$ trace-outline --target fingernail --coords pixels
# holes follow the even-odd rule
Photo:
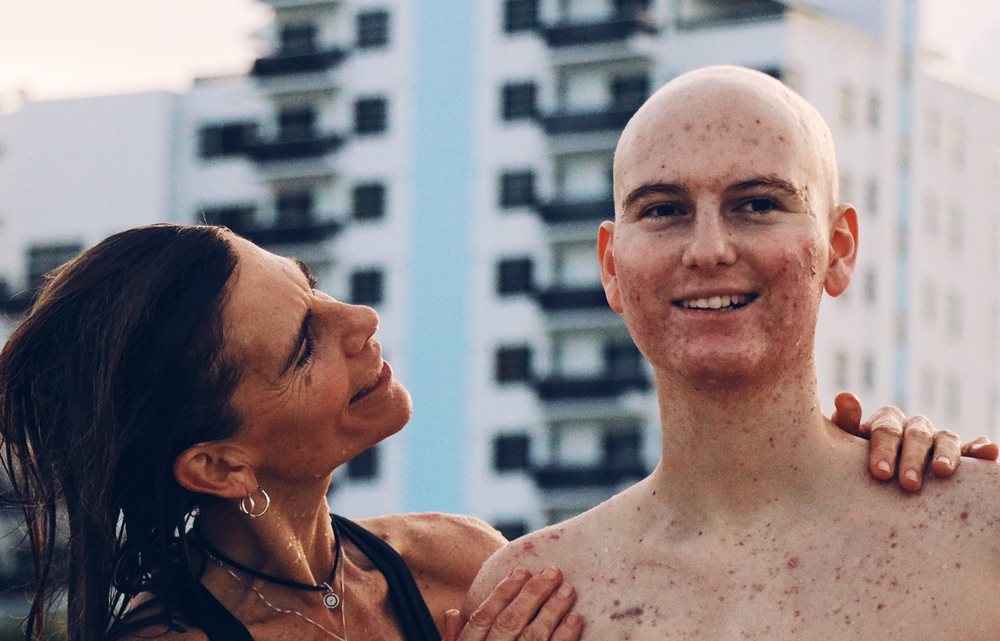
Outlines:
[[[548,580],[555,579],[558,575],[557,571],[553,566],[547,566],[543,571],[541,575],[543,577],[541,578],[550,579]]]
[[[877,463],[877,469],[882,472],[889,473],[891,472],[891,467],[887,461],[882,460]]]
[[[918,481],[918,476],[916,471],[911,469],[906,471],[904,475],[904,478],[909,481],[914,482]]]
[[[937,462],[942,463],[950,467],[951,463],[950,459],[948,457],[944,456],[939,456],[936,460]]]
[[[574,589],[568,585],[564,584],[557,590],[557,596],[560,598],[569,598],[573,593]]]

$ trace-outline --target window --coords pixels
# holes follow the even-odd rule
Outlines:
[[[834,355],[834,382],[836,387],[843,390],[849,388],[848,373],[848,356],[845,350],[838,350]]]
[[[387,129],[387,114],[388,102],[386,98],[380,97],[358,99],[355,103],[354,110],[355,132],[359,134],[367,135],[381,133]]]
[[[963,213],[961,209],[958,205],[953,203],[948,212],[948,243],[951,249],[956,252],[961,251],[963,243]]]
[[[933,406],[935,402],[937,386],[936,376],[934,370],[930,369],[924,369],[921,374],[921,388],[922,401],[929,407]]]
[[[866,201],[865,206],[867,211],[865,213],[872,217],[876,215],[878,211],[879,199],[879,186],[876,178],[869,178],[866,184]]]
[[[281,55],[299,55],[317,52],[317,28],[315,24],[303,24],[291,24],[282,26],[279,35],[279,50]]]
[[[872,89],[869,92],[867,100],[867,124],[873,129],[878,129],[880,122],[881,103],[880,96],[877,90]]]
[[[840,90],[840,121],[845,127],[849,127],[853,126],[855,119],[855,93],[853,88],[848,84],[843,84]]]
[[[641,354],[633,343],[624,341],[606,344],[604,348],[605,370],[605,375],[611,378],[633,378],[642,374],[642,358]]]
[[[316,112],[311,108],[288,108],[281,110],[278,117],[279,139],[287,141],[308,140],[315,137]]]
[[[944,409],[946,417],[953,420],[958,419],[961,413],[961,390],[959,381],[954,377],[950,377],[945,386],[944,395]]]
[[[350,278],[350,299],[353,304],[378,305],[383,302],[383,272],[378,269],[366,269],[353,272]]]
[[[614,469],[633,468],[641,466],[641,434],[637,427],[625,430],[609,430],[603,434],[602,441],[604,459],[603,463],[606,467]]]
[[[254,140],[256,136],[256,124],[251,122],[233,122],[223,124],[203,126],[199,132],[199,156],[204,159],[236,156],[242,154]]]
[[[495,356],[495,378],[497,382],[504,383],[529,381],[531,377],[531,349],[527,346],[508,346],[497,349]]]
[[[961,298],[957,292],[951,292],[946,299],[946,330],[949,337],[956,340],[961,337],[962,329],[962,303]]]
[[[504,23],[504,31],[507,33],[514,33],[534,30],[538,25],[538,0],[505,0],[503,17]]]
[[[527,434],[503,434],[494,438],[493,445],[493,467],[495,471],[500,472],[523,471],[529,469],[530,440]]]
[[[533,292],[533,261],[529,258],[507,258],[499,261],[497,267],[497,293],[501,295],[510,295],[528,293]]]
[[[529,531],[528,525],[522,521],[502,521],[492,524],[508,541],[512,541],[522,536],[526,535]]]
[[[649,93],[649,77],[645,74],[636,74],[632,75],[613,77],[610,87],[613,107],[617,109],[635,109],[645,101]]]
[[[922,310],[922,314],[925,320],[931,325],[936,319],[937,313],[937,288],[933,281],[928,280],[924,282],[922,295],[923,301]]]
[[[838,200],[841,202],[849,202],[853,199],[851,197],[852,189],[852,183],[850,175],[844,172],[839,175],[838,190]]]
[[[502,118],[507,121],[532,118],[536,115],[536,84],[530,81],[525,82],[507,83],[502,87]]]
[[[965,163],[966,132],[964,123],[959,120],[954,120],[949,128],[949,155],[948,153],[949,160],[953,167],[958,168],[962,168]]]
[[[374,479],[378,476],[379,468],[379,459],[377,447],[373,447],[355,456],[347,463],[347,477],[353,480],[370,480]]]
[[[385,47],[389,44],[389,13],[385,10],[372,10],[359,13],[356,18],[357,40],[357,46],[361,49],[369,49]]]
[[[500,183],[500,207],[508,208],[522,206],[532,206],[536,203],[534,181],[534,173],[529,170],[524,171],[513,171],[502,173]]]
[[[875,303],[877,299],[877,276],[875,270],[872,268],[868,268],[865,272],[863,281],[864,297],[868,303]]]
[[[385,216],[386,198],[386,186],[381,183],[374,182],[356,184],[352,189],[352,208],[354,220],[373,220],[380,219]]]
[[[39,288],[44,282],[46,274],[61,266],[81,252],[84,247],[79,243],[61,243],[57,244],[43,244],[30,246],[27,251],[27,272],[28,280],[30,288]]]
[[[313,193],[303,190],[290,190],[279,193],[276,203],[276,218],[277,226],[287,228],[305,226],[313,221]]]
[[[862,366],[862,383],[863,387],[866,391],[870,391],[874,390],[875,384],[875,359],[871,354],[867,354],[864,358]]]
[[[204,208],[200,210],[199,220],[206,224],[224,226],[238,234],[242,234],[253,229],[256,210],[254,205],[228,205],[223,206]]]

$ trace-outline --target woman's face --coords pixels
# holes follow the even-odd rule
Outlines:
[[[231,401],[243,420],[240,432],[233,438],[256,455],[255,470],[259,476],[294,479],[323,477],[336,467],[400,429],[411,416],[411,401],[407,390],[392,378],[390,367],[382,360],[380,343],[373,337],[378,327],[378,315],[371,308],[342,303],[317,290],[304,269],[294,261],[271,254],[240,237],[228,237],[237,260],[236,269],[227,286],[227,299],[222,313],[225,332],[224,356],[241,366],[242,376]]]

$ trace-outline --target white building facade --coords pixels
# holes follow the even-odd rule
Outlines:
[[[993,208],[1000,183],[1000,96],[925,61],[915,45],[916,4],[911,0],[859,1],[583,0],[396,1],[268,0],[276,18],[265,34],[271,48],[244,76],[200,80],[184,95],[159,93],[28,104],[0,118],[0,273],[7,285],[7,331],[26,307],[42,271],[119,228],[158,221],[223,223],[272,250],[305,259],[330,294],[379,309],[386,357],[415,396],[415,417],[406,430],[337,472],[331,499],[336,510],[355,516],[430,508],[477,514],[513,535],[577,513],[648,473],[659,455],[658,414],[649,371],[601,291],[594,242],[599,221],[613,217],[610,164],[619,131],[647,94],[679,73],[708,64],[739,63],[778,76],[816,106],[830,124],[838,149],[841,197],[859,207],[862,254],[848,294],[824,303],[818,339],[821,397],[828,411],[837,390],[855,390],[868,408],[891,401],[968,435],[997,433],[1000,229]]]

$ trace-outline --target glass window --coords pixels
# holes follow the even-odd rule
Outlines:
[[[506,83],[502,89],[502,116],[505,121],[533,118],[536,114],[536,96],[537,88],[535,82],[528,82]]]
[[[508,346],[497,349],[495,356],[495,380],[501,383],[530,381],[531,375],[531,347],[523,346]]]
[[[313,210],[314,202],[312,192],[305,190],[290,190],[279,193],[276,202],[276,210],[277,226],[286,228],[304,226],[310,224],[313,220]]]
[[[533,262],[531,258],[506,258],[499,261],[497,265],[497,293],[501,295],[510,295],[533,292]]]
[[[364,305],[380,305],[383,301],[383,284],[384,278],[383,271],[379,269],[366,269],[354,271],[350,276],[350,298],[352,303]]]
[[[206,224],[224,226],[238,234],[243,234],[254,229],[256,208],[253,204],[240,205],[228,205],[202,208],[199,213],[199,221]]]
[[[649,94],[649,77],[645,73],[617,76],[612,79],[610,87],[613,107],[617,109],[635,109],[645,101]]]
[[[389,43],[389,12],[385,10],[372,10],[360,12],[356,17],[357,47],[363,49],[368,49],[386,47]]]
[[[383,218],[385,214],[386,202],[386,187],[383,183],[372,182],[370,183],[360,183],[353,186],[352,191],[352,215],[355,220],[374,220]]]
[[[353,480],[372,480],[378,477],[379,469],[379,456],[377,447],[374,447],[362,452],[350,460],[347,465],[347,477]]]
[[[299,55],[317,52],[317,28],[315,24],[304,23],[302,24],[289,24],[281,26],[279,34],[279,51],[281,55]]]
[[[527,434],[505,434],[495,437],[493,443],[493,470],[500,472],[521,471],[528,470],[530,465],[530,440]]]
[[[534,180],[534,173],[528,170],[504,172],[501,176],[500,185],[500,206],[506,208],[524,206],[532,206],[536,204]]]
[[[235,156],[244,153],[249,145],[253,143],[256,137],[256,124],[251,122],[233,122],[229,123],[203,126],[199,131],[199,157],[206,159]]]
[[[504,31],[507,33],[513,33],[534,30],[538,25],[538,0],[505,0],[504,5],[503,21]]]
[[[38,288],[44,283],[45,275],[59,267],[80,253],[83,249],[83,245],[79,243],[56,243],[54,244],[39,244],[30,246],[27,251],[27,273],[30,288]]]
[[[361,98],[355,102],[354,109],[355,133],[364,135],[377,134],[386,131],[388,124],[388,101],[385,97]]]
[[[309,140],[315,138],[316,113],[314,109],[297,107],[281,109],[278,117],[279,139],[289,141]]]

